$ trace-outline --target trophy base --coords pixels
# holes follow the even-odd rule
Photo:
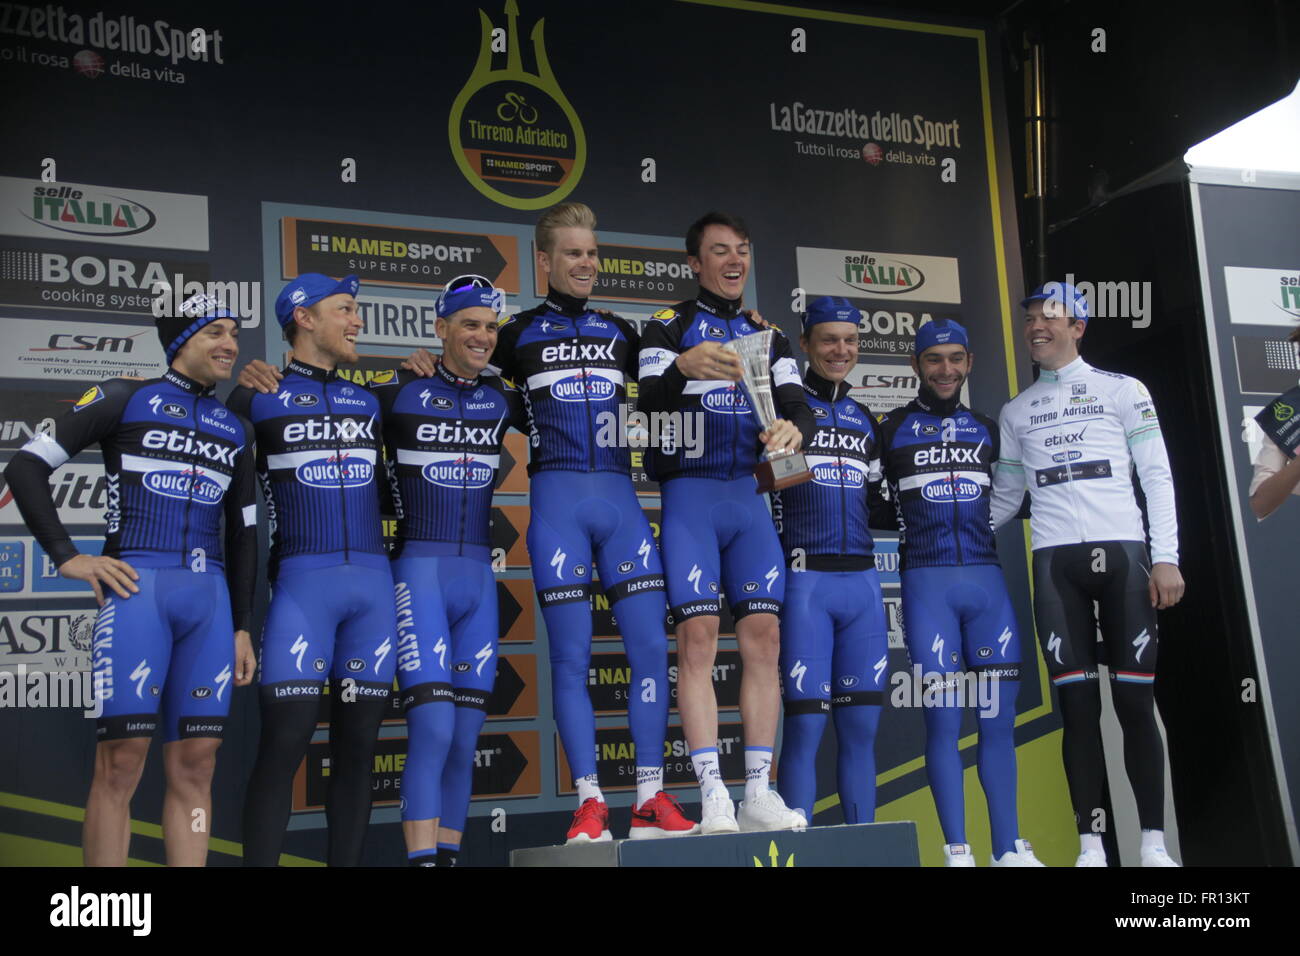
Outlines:
[[[783,489],[812,479],[812,474],[803,455],[799,453],[793,453],[760,462],[755,468],[754,473],[758,486],[756,493],[762,494]]]

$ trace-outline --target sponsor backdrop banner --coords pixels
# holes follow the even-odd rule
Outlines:
[[[917,328],[940,317],[964,321],[982,358],[968,400],[990,415],[1017,389],[1008,333],[1018,268],[1009,163],[994,31],[741,2],[657,2],[648,18],[641,7],[580,8],[552,0],[350,12],[347,43],[362,55],[336,63],[337,26],[327,19],[283,19],[203,1],[162,3],[148,17],[112,5],[39,17],[23,4],[0,12],[0,79],[10,100],[61,104],[57,123],[46,110],[16,110],[0,170],[1,459],[41,432],[90,384],[111,376],[156,376],[163,361],[151,319],[159,289],[220,282],[242,318],[241,358],[286,356],[272,304],[285,279],[306,270],[360,276],[363,359],[344,375],[363,384],[421,345],[436,352],[434,299],[452,275],[482,273],[506,292],[508,313],[535,306],[547,290],[536,260],[533,228],[538,211],[567,198],[589,203],[599,216],[600,267],[592,302],[644,325],[657,310],[690,297],[695,287],[681,239],[689,223],[710,208],[726,209],[748,220],[754,254],[744,299],[798,341],[798,312],[810,295],[844,295],[858,307],[862,364],[851,376],[855,396],[879,415],[913,397],[917,382],[908,360]],[[476,764],[464,863],[504,863],[508,849],[561,839],[575,800],[554,732],[546,634],[529,579],[527,441],[508,438],[491,519],[503,655]],[[0,662],[27,655],[44,667],[84,667],[88,591],[62,581],[23,526],[8,489],[0,487]],[[48,741],[48,746],[0,750],[0,776],[25,797],[81,808],[91,765],[69,774],[57,740],[89,760],[91,728],[65,711],[0,711],[0,739]],[[1049,745],[1022,752],[1023,829],[1050,862],[1072,859],[1069,812],[1051,743],[1059,726],[1035,655],[1021,689],[1018,740]],[[921,712],[889,707],[878,740],[880,819],[918,819],[924,861],[937,862],[941,843],[925,779]],[[628,809],[627,669],[610,603],[597,587],[592,603],[597,652],[590,682],[619,837]],[[238,846],[241,793],[258,739],[256,692],[237,690],[216,786],[216,836]],[[374,769],[376,807],[367,863],[402,863],[398,808],[406,726],[394,709]],[[102,530],[107,498],[98,451],[87,451],[51,478],[59,513],[86,549]],[[298,778],[286,853],[323,859],[327,711]],[[896,539],[880,539],[893,674],[908,674],[898,603]],[[724,610],[717,686],[726,719],[734,721],[741,667],[730,614]],[[1002,553],[1028,648],[1032,648],[1023,536],[1009,532]],[[674,711],[668,783],[694,813],[697,798]],[[839,822],[832,739],[823,747],[815,823]],[[660,492],[633,451],[633,478],[657,537]],[[151,765],[133,807],[139,819],[159,820],[162,789]],[[723,90],[702,78],[739,48],[751,54]],[[969,831],[978,853],[989,852],[982,808],[972,806]],[[159,841],[137,838],[134,853],[161,860]],[[742,777],[738,726],[726,776]],[[395,91],[420,89],[417,112]],[[974,737],[963,738],[963,759],[974,764]],[[427,36],[440,36],[440,56],[428,57]],[[236,852],[213,851],[213,863],[232,863]]]
[[[1300,703],[1288,687],[1300,659],[1296,642],[1295,565],[1297,530],[1300,526],[1300,499],[1290,497],[1263,521],[1258,520],[1249,506],[1249,492],[1256,458],[1267,439],[1255,416],[1300,382],[1300,348],[1286,339],[1300,320],[1300,240],[1293,226],[1300,211],[1300,180],[1287,188],[1252,188],[1193,182],[1190,187],[1198,212],[1197,233],[1212,357],[1218,380],[1227,487],[1236,491],[1232,512],[1241,560],[1223,562],[1240,574],[1251,615],[1256,661],[1260,671],[1259,699],[1268,708],[1280,796],[1287,822],[1293,858],[1300,850],[1296,836],[1297,788],[1300,783]],[[1286,421],[1300,410],[1284,402],[1272,407]]]

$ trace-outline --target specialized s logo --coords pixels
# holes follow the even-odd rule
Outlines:
[[[795,681],[795,685],[798,692],[802,693],[802,682],[807,670],[807,666],[800,660],[797,659],[789,674],[790,678]]]
[[[586,142],[580,119],[554,77],[545,47],[541,20],[531,30],[536,75],[525,72],[517,24],[518,8],[514,2],[507,3],[507,38],[494,37],[493,23],[480,10],[481,42],[474,70],[452,105],[448,121],[449,141],[456,164],[474,188],[493,201],[513,209],[533,210],[551,206],[566,197],[578,183],[585,168]],[[494,54],[504,54],[507,63],[503,69],[492,69]]]
[[[1135,661],[1140,662],[1142,655],[1150,641],[1151,637],[1147,629],[1144,628],[1135,638],[1131,644],[1137,649],[1135,656]]]
[[[1058,666],[1063,666],[1063,662],[1061,658],[1060,651],[1062,639],[1053,632],[1052,632],[1047,643],[1047,650],[1052,653]]]
[[[386,636],[382,643],[375,649],[374,654],[376,659],[375,666],[375,674],[379,674],[384,661],[392,649],[391,639]]]
[[[143,696],[144,683],[148,678],[152,669],[148,666],[147,659],[142,659],[131,672],[129,679],[136,682],[136,689],[137,697],[142,700]]]
[[[487,643],[474,655],[478,663],[475,669],[476,675],[482,676],[483,668],[493,655],[494,651],[491,643]]]
[[[647,538],[643,540],[638,548],[637,554],[641,557],[643,569],[648,569],[648,561],[651,551],[651,546]]]
[[[290,648],[290,654],[296,656],[296,668],[298,672],[302,673],[302,668],[303,656],[309,645],[305,640],[303,635],[299,634]]]
[[[216,696],[219,701],[223,699],[223,695],[228,687],[232,677],[232,671],[231,666],[228,662],[218,675],[214,678],[214,682],[217,686],[217,691]]]
[[[702,572],[698,565],[693,564],[692,568],[688,574],[688,583],[692,584],[695,593],[700,595],[700,583]]]

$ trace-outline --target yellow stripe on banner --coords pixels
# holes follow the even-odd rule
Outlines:
[[[11,867],[81,867],[83,862],[81,847],[10,834],[0,833],[0,866]],[[127,866],[160,867],[160,864],[128,857]]]
[[[83,808],[12,793],[0,792],[0,807],[50,817],[83,823],[85,814]],[[141,821],[131,820],[131,834],[162,840],[162,829],[160,825]],[[210,850],[241,858],[243,854],[242,843],[213,838],[209,842]],[[280,866],[298,866],[303,867],[324,866],[324,862],[282,853],[280,860]],[[76,850],[76,862],[56,865],[80,865],[81,851],[79,846]],[[0,860],[7,860],[8,856],[0,853]],[[63,847],[63,843],[48,845]],[[0,834],[0,839],[6,838],[6,834]],[[31,841],[38,844],[45,841]],[[140,865],[154,865],[141,862]]]

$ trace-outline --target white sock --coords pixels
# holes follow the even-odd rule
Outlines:
[[[650,767],[636,766],[636,807],[640,808],[648,801],[652,799],[662,788],[663,770],[662,766]]]
[[[1105,851],[1101,836],[1098,834],[1088,833],[1090,834],[1080,834],[1080,849],[1081,853],[1089,850],[1093,850],[1105,856]]]
[[[598,783],[598,779],[596,773],[575,779],[575,783],[578,791],[578,799],[580,804],[593,797],[603,802],[603,798]]]
[[[721,776],[717,748],[703,748],[691,753],[692,764],[700,785],[702,799],[708,799],[713,792],[726,789]]]
[[[1141,851],[1145,851],[1152,848],[1165,849],[1163,830],[1143,830],[1141,840]]]
[[[772,760],[772,747],[745,747],[746,778],[745,787],[745,799],[749,800],[768,790],[770,785],[770,771]]]

